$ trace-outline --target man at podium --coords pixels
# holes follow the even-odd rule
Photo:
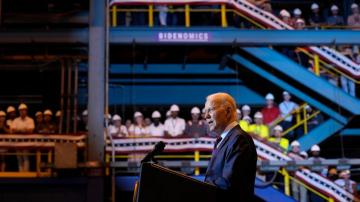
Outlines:
[[[254,143],[250,135],[249,135],[241,129],[237,121],[236,104],[234,98],[226,93],[216,93],[208,96],[205,105],[205,117],[211,131],[216,133],[217,137],[212,156],[207,169],[205,178],[205,182],[215,185],[220,191],[218,197],[218,201],[234,201],[249,202],[254,201],[254,187],[256,168],[257,155]]]

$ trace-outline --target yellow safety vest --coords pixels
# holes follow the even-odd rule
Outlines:
[[[253,124],[249,126],[249,131],[247,132],[252,133],[261,137],[262,138],[268,138],[269,136],[269,130],[267,126],[263,124],[259,125]]]
[[[280,138],[280,141],[276,141],[278,140],[274,137],[270,137],[272,138],[269,138],[269,142],[277,143],[280,147],[286,151],[288,150],[289,144],[289,140],[285,138]]]
[[[240,120],[239,123],[240,126],[242,130],[244,130],[246,132],[250,131],[249,130],[249,123],[248,122],[244,120]]]

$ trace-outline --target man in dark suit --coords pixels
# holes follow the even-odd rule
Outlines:
[[[217,134],[217,138],[211,160],[209,163],[205,178],[205,182],[215,185],[219,190],[218,201],[225,202],[231,201],[248,202],[254,201],[254,187],[256,168],[257,155],[254,143],[250,135],[249,135],[240,128],[237,121],[236,104],[234,100],[229,94],[223,93],[216,93],[208,96],[205,105],[206,112],[205,117],[211,131],[215,132]]]

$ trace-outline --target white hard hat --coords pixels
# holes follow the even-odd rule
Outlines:
[[[306,151],[302,151],[301,150],[300,155],[306,157],[307,158],[308,157],[308,153]]]
[[[252,120],[250,116],[244,116],[242,120],[246,120],[250,122],[252,122]]]
[[[178,111],[176,112],[180,111],[180,109],[178,105],[175,104],[171,105],[170,110],[171,111]]]
[[[42,115],[44,114],[40,111],[38,111],[35,113],[35,117]]]
[[[305,105],[305,109],[310,109],[312,108],[308,105]]]
[[[112,118],[113,121],[116,121],[121,120],[121,117],[117,114],[115,114]]]
[[[199,108],[197,107],[193,107],[191,110],[191,114],[200,114],[201,113]]]
[[[300,144],[299,142],[295,140],[296,141],[291,142],[290,146],[292,147],[297,146],[298,146],[299,148]]]
[[[243,105],[242,108],[243,111],[250,111],[251,109],[249,105]]]
[[[305,24],[305,21],[302,19],[300,18],[296,20],[296,24],[301,24],[299,23],[304,24]]]
[[[0,111],[0,116],[3,116],[1,117],[6,116],[6,113],[4,111]]]
[[[320,147],[318,145],[314,145],[311,147],[311,151],[320,151]]]
[[[290,14],[287,10],[283,9],[280,11],[280,16],[285,17],[290,17]]]
[[[16,111],[15,108],[16,107],[10,106],[9,105],[6,111],[8,113]]]
[[[263,118],[263,114],[261,112],[257,112],[254,114],[254,118],[262,119]]]
[[[355,3],[354,2],[351,6],[351,10],[352,9],[358,8],[358,5]]]
[[[282,126],[278,125],[276,125],[273,130],[279,131],[282,132],[283,130]]]
[[[341,177],[343,177],[345,175],[349,175],[350,174],[350,170],[344,170],[340,172],[339,175]]]
[[[21,103],[18,108],[19,109],[17,110],[28,109],[27,105],[23,103]]]
[[[112,115],[109,113],[108,115],[107,113],[107,118],[110,119],[112,119]]]
[[[204,108],[203,107],[201,112],[204,113],[206,112],[206,109]]]
[[[171,113],[169,109],[166,113],[166,115],[167,117],[171,115]]]
[[[274,100],[275,99],[273,94],[272,93],[268,93],[265,97],[266,100]]]
[[[159,111],[154,111],[152,114],[152,118],[161,118],[161,115]]]
[[[140,112],[136,111],[134,114],[134,118],[139,117],[144,115]]]
[[[290,93],[286,91],[283,91],[282,95],[285,96],[286,95],[290,95]]]
[[[293,12],[294,15],[301,15],[302,13],[302,12],[299,8],[295,8]]]
[[[338,10],[338,6],[334,5],[332,5],[331,8],[332,11],[337,10]]]
[[[314,10],[319,8],[319,5],[315,3],[314,2],[311,6],[311,9]]]
[[[60,117],[61,116],[61,112],[62,111],[58,110],[55,115],[56,117]]]
[[[53,114],[51,110],[48,109],[44,111],[44,115],[48,115],[52,116]]]
[[[88,110],[87,109],[82,112],[82,116],[88,116]]]
[[[236,112],[237,114],[241,114],[240,108],[239,110],[237,107]]]

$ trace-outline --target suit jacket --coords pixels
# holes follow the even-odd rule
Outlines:
[[[239,125],[232,128],[224,139],[216,149],[214,149],[213,154],[208,166],[205,178],[205,182],[215,185],[219,188],[218,201],[224,202],[227,201],[235,201],[246,202],[254,201],[254,188],[256,169],[257,155],[255,146],[251,136],[241,129]]]

